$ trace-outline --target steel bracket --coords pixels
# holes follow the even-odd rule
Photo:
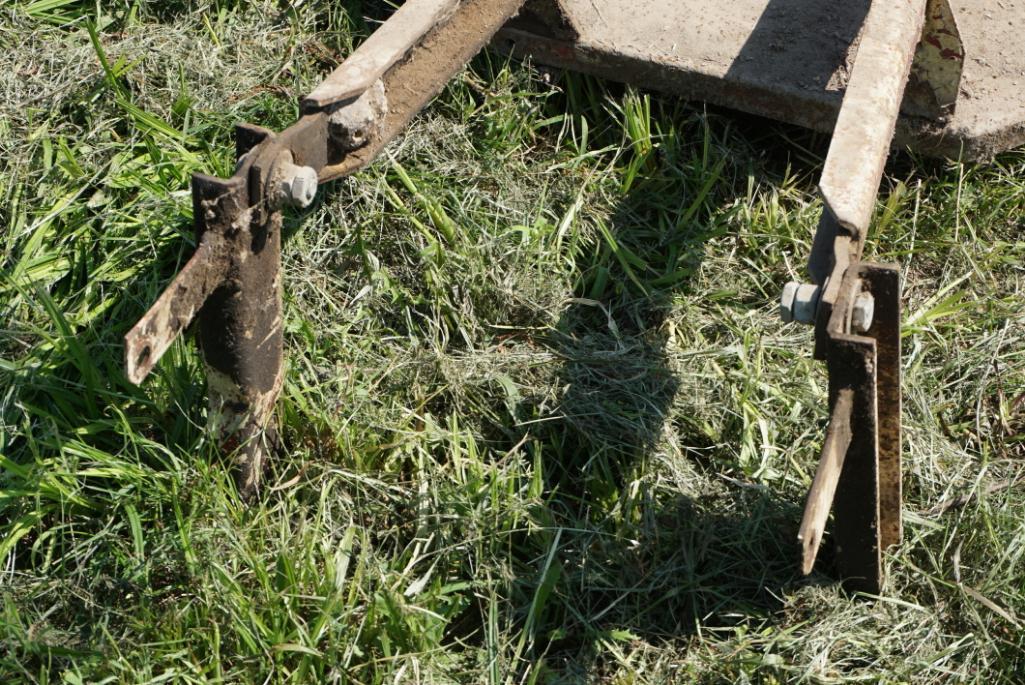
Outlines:
[[[798,535],[802,550],[802,572],[812,572],[831,509],[834,513],[834,535],[838,568],[849,588],[877,594],[883,586],[882,551],[901,539],[900,285],[898,268],[861,262],[862,255],[894,129],[917,50],[921,70],[927,68],[932,49],[928,31],[943,27],[945,0],[911,0],[907,2],[874,2],[869,11],[820,182],[825,207],[816,233],[808,266],[812,281],[820,286],[815,325],[815,357],[826,362],[829,379],[830,422]],[[866,331],[854,326],[855,303],[861,293],[871,294],[875,312]]]
[[[826,327],[826,340],[823,351],[828,370],[830,419],[818,469],[809,493],[799,535],[802,551],[802,572],[811,573],[824,533],[830,508],[834,513],[834,532],[838,568],[849,589],[878,594],[884,581],[880,552],[901,539],[900,304],[899,272],[897,267],[858,262],[847,269],[842,278],[838,298],[831,310],[819,312]],[[871,326],[863,335],[853,333],[850,317],[853,302],[860,292],[869,292],[875,300],[875,312]]]

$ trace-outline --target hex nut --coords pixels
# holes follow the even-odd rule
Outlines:
[[[821,290],[819,285],[790,282],[784,286],[780,302],[780,314],[783,321],[787,323],[795,321],[806,324],[814,324]]]
[[[289,199],[292,206],[300,208],[307,208],[312,202],[315,197],[318,185],[318,176],[316,171],[311,167],[302,166],[304,167],[296,167],[295,175],[293,176],[289,185]]]
[[[867,292],[863,292],[858,295],[852,308],[852,315],[851,324],[852,330],[861,333],[867,332],[871,327],[874,316],[874,299],[871,294]]]
[[[272,172],[272,179],[270,187],[274,189],[272,199],[276,205],[284,204],[301,209],[308,207],[315,197],[318,184],[318,175],[316,170],[311,167],[292,164],[291,154],[287,151],[282,153]]]

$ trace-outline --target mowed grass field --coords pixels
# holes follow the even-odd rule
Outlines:
[[[482,53],[365,172],[322,188],[312,208],[287,216],[284,258],[287,375],[277,414],[284,445],[255,501],[240,501],[225,462],[206,432],[205,379],[191,340],[177,342],[141,388],[124,378],[122,339],[194,249],[188,181],[192,172],[231,174],[236,120],[282,129],[297,117],[297,101],[387,14],[386,5],[344,2],[8,0],[0,10],[0,681],[4,683],[893,683],[1025,683],[1025,152],[1008,152],[986,166],[922,159],[901,151],[888,165],[866,258],[900,264],[904,275],[905,541],[884,556],[889,582],[880,597],[850,596],[833,576],[829,539],[816,574],[799,576],[795,535],[826,427],[826,379],[807,327],[780,323],[776,305],[784,282],[801,279],[821,204],[814,191],[828,137]]]

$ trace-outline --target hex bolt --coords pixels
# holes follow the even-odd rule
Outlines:
[[[274,171],[277,180],[278,198],[291,206],[302,209],[308,207],[312,202],[316,194],[318,183],[318,175],[316,170],[311,167],[296,165],[286,160],[281,160]]]
[[[780,314],[783,321],[788,323],[794,321],[806,324],[814,324],[821,290],[820,286],[813,284],[805,284],[790,282],[784,286],[780,303]]]
[[[304,166],[298,167],[296,175],[293,177],[290,188],[290,198],[295,205],[301,208],[308,207],[312,202],[315,196],[318,185],[318,174],[314,168]]]
[[[852,308],[852,318],[851,322],[852,330],[860,333],[864,333],[868,331],[872,324],[874,313],[874,299],[871,294],[867,292],[863,292],[858,295]]]

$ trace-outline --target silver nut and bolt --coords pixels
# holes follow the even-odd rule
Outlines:
[[[865,292],[858,295],[852,308],[852,318],[851,322],[852,330],[861,333],[867,332],[871,327],[874,315],[874,299],[870,293]]]
[[[816,320],[817,310],[822,289],[820,285],[789,282],[784,286],[780,303],[780,312],[783,322],[797,322],[807,324],[814,324]],[[853,331],[860,333],[867,332],[871,326],[874,314],[874,299],[870,293],[864,292],[857,296],[851,310],[851,327]]]
[[[780,303],[780,312],[782,320],[787,323],[795,321],[806,324],[814,324],[821,290],[819,285],[790,282],[784,286]]]
[[[302,209],[310,205],[315,197],[318,185],[318,175],[316,170],[307,166],[299,166],[283,160],[274,172],[277,177],[279,199],[291,206]]]

